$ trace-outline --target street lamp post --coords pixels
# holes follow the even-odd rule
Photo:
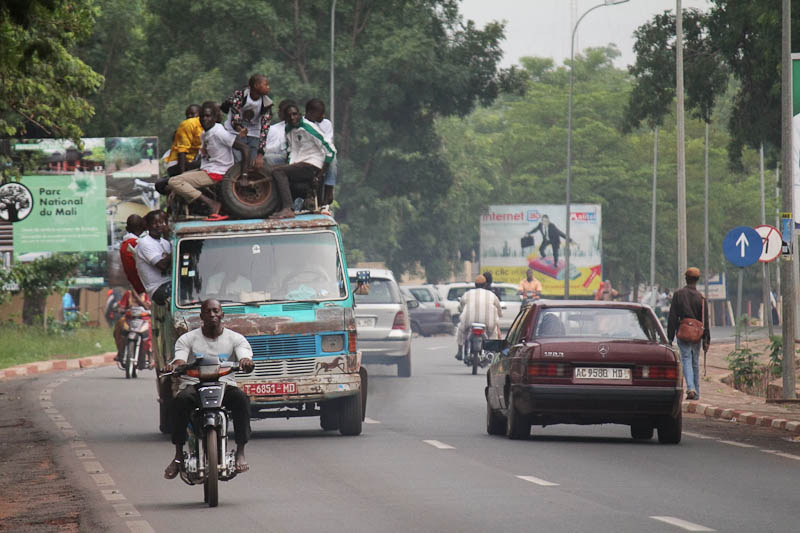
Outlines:
[[[336,0],[332,0],[331,11],[331,24],[330,47],[330,119],[332,128],[334,124],[335,108],[334,64],[335,50],[335,16]]]
[[[565,259],[564,282],[564,298],[569,300],[570,264],[571,219],[571,173],[572,151],[572,125],[573,103],[574,69],[574,46],[575,34],[582,19],[591,12],[596,9],[607,6],[620,4],[628,2],[630,0],[606,0],[602,3],[594,6],[587,10],[580,16],[572,29],[571,36],[570,67],[568,109],[568,135],[567,158],[566,201],[566,240]]]

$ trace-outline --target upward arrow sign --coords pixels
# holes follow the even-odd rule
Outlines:
[[[741,233],[735,244],[740,247],[740,255],[743,259],[745,256],[745,252],[747,247],[750,243],[744,233]]]

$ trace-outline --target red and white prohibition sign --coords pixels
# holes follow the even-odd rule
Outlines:
[[[770,225],[760,225],[753,228],[762,237],[762,253],[758,260],[759,262],[768,263],[777,259],[781,252],[782,238],[778,229]]]

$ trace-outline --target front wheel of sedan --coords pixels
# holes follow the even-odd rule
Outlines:
[[[506,436],[511,439],[520,439],[527,438],[530,434],[531,425],[524,416],[520,415],[516,409],[513,395],[510,395],[506,420]]]
[[[661,444],[676,444],[680,443],[682,435],[682,412],[679,411],[677,417],[664,416],[658,424],[658,439]]]
[[[505,417],[504,417],[496,411],[492,409],[488,401],[487,402],[486,430],[489,435],[502,435],[505,433],[506,423]]]

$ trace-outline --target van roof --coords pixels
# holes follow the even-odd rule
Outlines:
[[[173,222],[173,230],[176,235],[200,233],[224,233],[240,231],[269,231],[299,229],[333,227],[338,225],[330,215],[314,214],[302,214],[294,218],[280,219],[231,219],[219,221],[197,220]]]

